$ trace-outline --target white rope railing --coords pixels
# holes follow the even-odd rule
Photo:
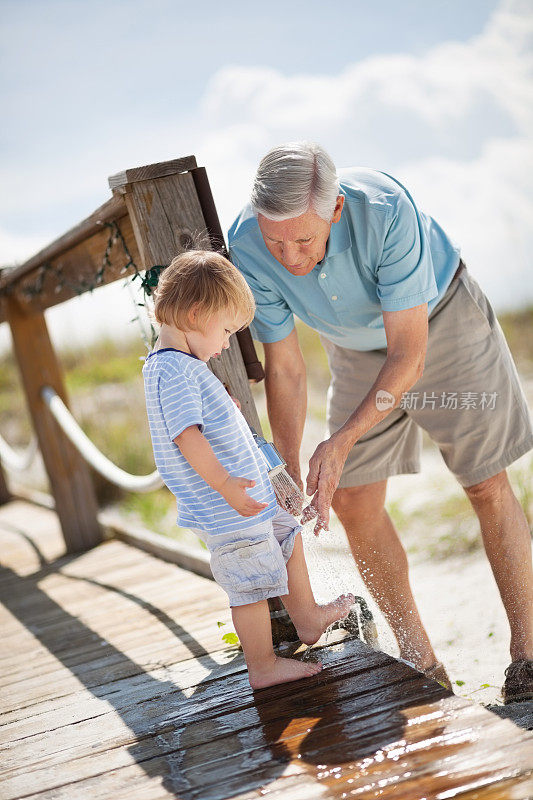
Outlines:
[[[103,455],[83,431],[54,389],[48,386],[41,388],[41,396],[58,424],[65,434],[87,462],[106,479],[127,491],[136,492],[150,492],[163,486],[163,482],[157,470],[150,474],[143,476],[133,475],[121,469]]]
[[[15,451],[5,440],[1,435],[0,438],[0,462],[9,470],[22,473],[26,472],[31,465],[36,455],[38,448],[36,435],[33,435],[29,443],[23,451]]]

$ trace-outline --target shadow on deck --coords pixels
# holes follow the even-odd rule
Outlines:
[[[279,797],[289,800],[320,798],[490,798],[523,800],[533,795],[533,736],[476,705],[455,697],[414,670],[356,640],[337,641],[319,648],[325,671],[313,678],[253,693],[249,687],[242,655],[224,647],[218,622],[230,621],[224,593],[213,583],[118,541],[109,541],[86,553],[65,557],[54,513],[16,500],[0,508],[2,651],[0,655],[0,693],[2,705],[0,795],[5,800],[21,797],[90,800],[138,800],[175,797],[191,800]]]

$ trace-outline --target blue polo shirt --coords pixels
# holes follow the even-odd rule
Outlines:
[[[406,188],[388,174],[365,168],[339,169],[340,191],[345,199],[340,221],[332,226],[324,258],[307,276],[292,276],[267,250],[251,206],[246,205],[228,232],[231,259],[243,274],[253,292],[257,307],[252,329],[254,338],[267,343],[279,341],[287,336],[294,327],[294,315],[338,345],[354,350],[373,350],[387,347],[382,312],[407,309],[428,302],[428,313],[434,308],[448,287],[459,264],[459,251],[436,221],[419,210]]]

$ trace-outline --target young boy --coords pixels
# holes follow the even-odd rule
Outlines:
[[[162,274],[154,298],[154,315],[161,328],[156,347],[148,356],[143,369],[148,417],[156,464],[164,481],[177,498],[177,524],[194,529],[210,550],[212,575],[229,597],[234,626],[242,644],[250,682],[254,689],[310,676],[320,671],[323,665],[276,657],[273,649],[267,598],[281,596],[303,643],[314,644],[331,623],[346,616],[355,597],[345,594],[325,606],[316,604],[310,586],[300,533],[301,525],[277,504],[265,463],[244,418],[221,383],[206,366],[207,361],[229,347],[229,336],[251,322],[255,309],[253,297],[243,277],[233,265],[219,254],[207,251],[188,251],[175,258]]]

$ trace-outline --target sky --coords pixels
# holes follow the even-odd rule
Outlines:
[[[339,0],[326,10],[324,1],[251,3],[232,0],[222,3],[161,0],[0,0],[0,92],[3,112],[0,135],[0,265],[19,263],[84,218],[110,197],[107,177],[123,169],[191,154],[206,168],[224,229],[247,199],[257,162],[271,146],[290,139],[317,139],[340,166],[363,165],[387,171],[405,183],[421,208],[434,216],[461,246],[464,259],[499,311],[533,303],[533,81],[533,0],[381,1],[379,5],[358,0]],[[112,297],[124,298],[124,318],[131,319],[131,304],[122,288],[114,287],[51,311],[48,316],[55,336],[83,339],[119,324]]]

